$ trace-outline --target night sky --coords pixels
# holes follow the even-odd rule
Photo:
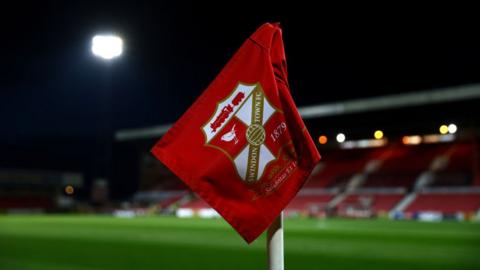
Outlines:
[[[349,6],[331,6],[294,1],[283,4],[272,2],[225,1],[221,4],[205,4],[204,0],[196,3],[181,1],[111,1],[15,1],[0,8],[1,49],[0,54],[0,146],[19,156],[30,157],[11,160],[3,156],[1,166],[15,165],[51,155],[63,160],[74,156],[86,159],[96,151],[89,149],[101,138],[110,136],[114,130],[164,124],[174,122],[203,91],[247,37],[265,22],[280,22],[283,29],[292,94],[299,106],[372,96],[383,95],[479,82],[480,47],[475,16],[450,9],[440,12],[433,7],[423,10],[416,8]],[[103,32],[117,33],[124,38],[126,48],[122,57],[108,64],[92,56],[89,48],[92,35]]]

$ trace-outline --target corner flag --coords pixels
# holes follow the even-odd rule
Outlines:
[[[287,77],[286,61],[280,27],[276,24],[266,23],[251,35],[205,91],[152,149],[152,153],[213,208],[249,243],[256,239],[273,221],[293,198],[301,187],[320,158],[319,154],[297,110],[290,93]]]

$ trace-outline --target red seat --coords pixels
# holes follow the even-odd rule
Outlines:
[[[387,212],[393,209],[393,207],[399,203],[404,196],[404,194],[350,194],[340,203],[337,206],[340,212],[342,208],[350,207],[367,208],[371,210],[375,213],[383,212]]]
[[[304,211],[308,211],[310,207],[325,205],[330,201],[333,199],[334,195],[332,194],[322,194],[320,195],[301,195],[295,197],[286,208],[287,210]]]
[[[433,211],[445,213],[466,212],[472,212],[477,211],[480,207],[480,193],[476,194],[468,193],[463,194],[453,193],[439,193],[437,194],[433,193],[419,194],[416,199],[405,209],[405,212]]]

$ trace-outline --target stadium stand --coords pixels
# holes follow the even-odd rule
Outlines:
[[[441,187],[452,186],[469,186],[473,184],[474,180],[475,167],[474,162],[474,148],[471,144],[463,143],[458,143],[451,146],[445,155],[447,159],[446,165],[442,168],[439,169],[434,172],[431,186]]]
[[[460,212],[470,213],[477,211],[480,207],[478,200],[479,194],[475,193],[473,186],[478,175],[478,166],[475,166],[475,148],[473,144],[468,142],[457,142],[453,143],[443,143],[412,145],[393,144],[387,147],[372,149],[337,150],[326,155],[328,158],[322,162],[321,168],[315,171],[303,189],[303,193],[313,190],[320,194],[304,196],[301,192],[293,202],[288,206],[287,211],[293,211],[310,214],[309,209],[312,204],[322,205],[327,212],[333,208],[333,214],[342,216],[357,217],[368,217],[380,215],[393,211],[398,205],[403,204],[399,209],[405,213],[415,213],[424,211],[435,211],[445,214]],[[374,160],[378,160],[380,165],[373,170],[367,171],[366,166]],[[359,186],[352,185],[355,175],[359,176]],[[329,194],[321,193],[328,190],[334,192]]]
[[[433,177],[433,181],[431,185],[432,186],[442,187],[453,186],[451,187],[458,186],[468,186],[472,184],[473,182],[473,176],[471,171],[443,171],[441,172],[435,172]]]
[[[437,212],[444,215],[463,213],[469,215],[480,208],[480,192],[476,186],[480,185],[477,145],[469,141],[455,142],[428,143],[415,145],[405,145],[399,142],[393,142],[381,147],[345,149],[335,147],[322,151],[323,158],[302,189],[285,209],[285,216],[320,216],[333,215],[351,217],[364,217],[385,216],[396,217],[399,212],[401,218],[414,217],[421,212]],[[159,209],[174,208],[181,212],[181,216],[190,216],[197,215],[214,216],[209,205],[202,200],[190,194],[186,186],[158,162],[151,162],[152,166],[145,166],[143,169],[141,186],[135,197],[155,201]]]
[[[436,190],[426,190],[419,194],[416,198],[404,211],[408,213],[425,212],[439,212],[445,214],[453,214],[458,212],[471,213],[476,212],[480,207],[480,190],[476,189],[467,189],[456,191],[451,189],[447,190]]]
[[[423,171],[428,170],[435,157],[440,155],[446,151],[447,147],[443,145],[428,145],[408,146],[396,145],[386,149],[382,156],[382,163],[378,170],[368,176],[363,186],[368,187],[403,187],[408,189],[411,188],[419,176]]]
[[[72,200],[65,192],[65,187],[69,185],[72,189],[72,194],[76,189],[80,189],[83,185],[83,176],[78,173],[55,171],[30,171],[14,169],[0,169],[0,212],[52,212],[58,210],[62,210],[66,205],[70,206]]]
[[[354,174],[362,171],[366,165],[368,161],[376,158],[381,155],[382,151],[377,149],[350,149],[346,150],[339,150],[326,153],[324,159],[319,166],[319,169],[314,171],[305,186],[305,188],[321,188],[340,187],[344,187]]]
[[[371,216],[375,215],[384,214],[388,213],[396,204],[398,204],[405,194],[401,191],[394,192],[380,193],[380,191],[376,191],[376,193],[361,193],[351,194],[345,197],[346,198],[337,205],[337,210],[340,215],[347,216],[348,209],[367,209],[371,211]]]
[[[303,189],[289,204],[285,210],[285,216],[299,215],[297,214],[313,216],[322,215],[326,214],[327,207],[329,202],[335,197],[335,190],[323,190],[319,192],[315,190]]]

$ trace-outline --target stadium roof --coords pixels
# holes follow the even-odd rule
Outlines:
[[[310,119],[332,117],[350,114],[355,114],[370,113],[382,110],[389,110],[407,108],[415,106],[423,106],[444,104],[440,106],[450,107],[450,117],[460,115],[455,111],[461,109],[452,107],[448,102],[456,102],[480,98],[480,84],[469,85],[425,91],[368,98],[344,101],[301,107],[298,109],[303,119]],[[136,139],[142,139],[157,138],[166,133],[172,124],[166,124],[157,126],[120,130],[115,133],[115,140],[122,141]],[[403,111],[404,121],[415,122]],[[441,121],[443,116],[439,115],[436,121]],[[385,123],[378,125],[384,129]],[[466,109],[465,103],[463,105],[462,112]],[[344,128],[348,128],[348,123]],[[327,128],[323,127],[324,131]]]

